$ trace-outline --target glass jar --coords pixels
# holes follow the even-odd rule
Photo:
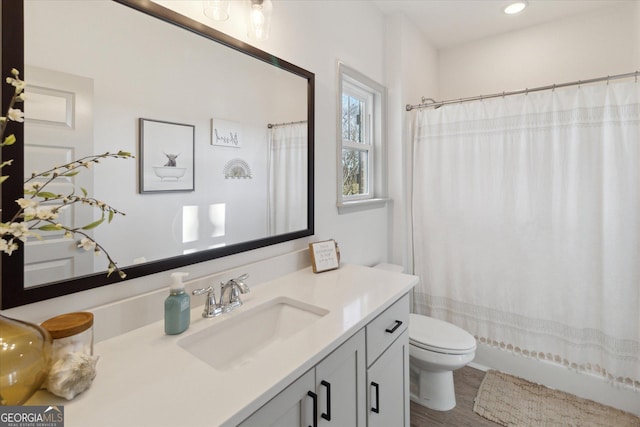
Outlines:
[[[45,329],[37,325],[13,319],[0,315],[0,405],[21,405],[29,399],[42,385],[47,377],[51,347],[51,337]]]
[[[47,320],[40,325],[47,330],[53,339],[51,359],[52,364],[68,353],[80,352],[92,356],[93,354],[93,342],[94,338],[93,331],[93,314],[89,312],[77,312],[60,315]]]

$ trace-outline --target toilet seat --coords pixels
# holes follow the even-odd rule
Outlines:
[[[416,314],[410,314],[409,331],[409,338],[410,344],[425,350],[439,353],[461,355],[474,351],[476,347],[476,341],[474,337],[466,331],[450,323],[434,318]]]

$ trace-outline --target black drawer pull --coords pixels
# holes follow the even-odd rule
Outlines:
[[[321,413],[321,418],[322,418],[328,421],[331,421],[331,385],[328,381],[322,380],[321,383],[322,386],[326,387],[326,413]]]
[[[375,389],[376,396],[375,399],[375,407],[373,406],[371,407],[371,411],[375,413],[379,413],[379,384],[375,382],[371,382],[371,387],[372,385]]]
[[[403,323],[403,322],[399,320],[395,320],[395,324],[392,328],[388,329],[390,328],[385,329],[385,332],[390,333],[394,333]]]
[[[308,391],[307,395],[312,398],[313,402],[313,426],[308,426],[311,427],[317,427],[318,417],[317,418],[318,413],[317,396],[317,394],[311,391]]]

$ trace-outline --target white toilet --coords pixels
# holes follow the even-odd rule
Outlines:
[[[466,331],[454,325],[444,321],[429,317],[412,313],[409,320],[410,364],[411,400],[419,404],[434,410],[445,411],[452,409],[456,406],[453,378],[453,370],[464,367],[474,359],[476,346],[476,339]],[[375,266],[377,268],[401,273],[404,269],[399,265],[382,263]]]
[[[410,347],[409,345],[411,388],[411,400],[428,408],[441,411],[446,411],[454,408],[456,404],[453,379],[453,370],[458,369],[466,365],[474,359],[476,346],[476,341],[474,337],[464,330],[454,325],[438,319],[416,314],[410,314],[409,331]]]

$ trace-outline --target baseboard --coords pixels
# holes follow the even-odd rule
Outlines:
[[[468,366],[485,371],[489,369],[493,369],[525,379],[555,389],[563,391],[635,414],[640,416],[640,390],[635,390],[612,384],[607,381],[595,376],[579,372],[544,361],[529,358],[482,344],[478,344],[474,361]]]
[[[498,370],[497,368],[493,368],[483,365],[479,364],[474,361],[466,365],[468,366],[481,371],[485,372],[492,369]]]

